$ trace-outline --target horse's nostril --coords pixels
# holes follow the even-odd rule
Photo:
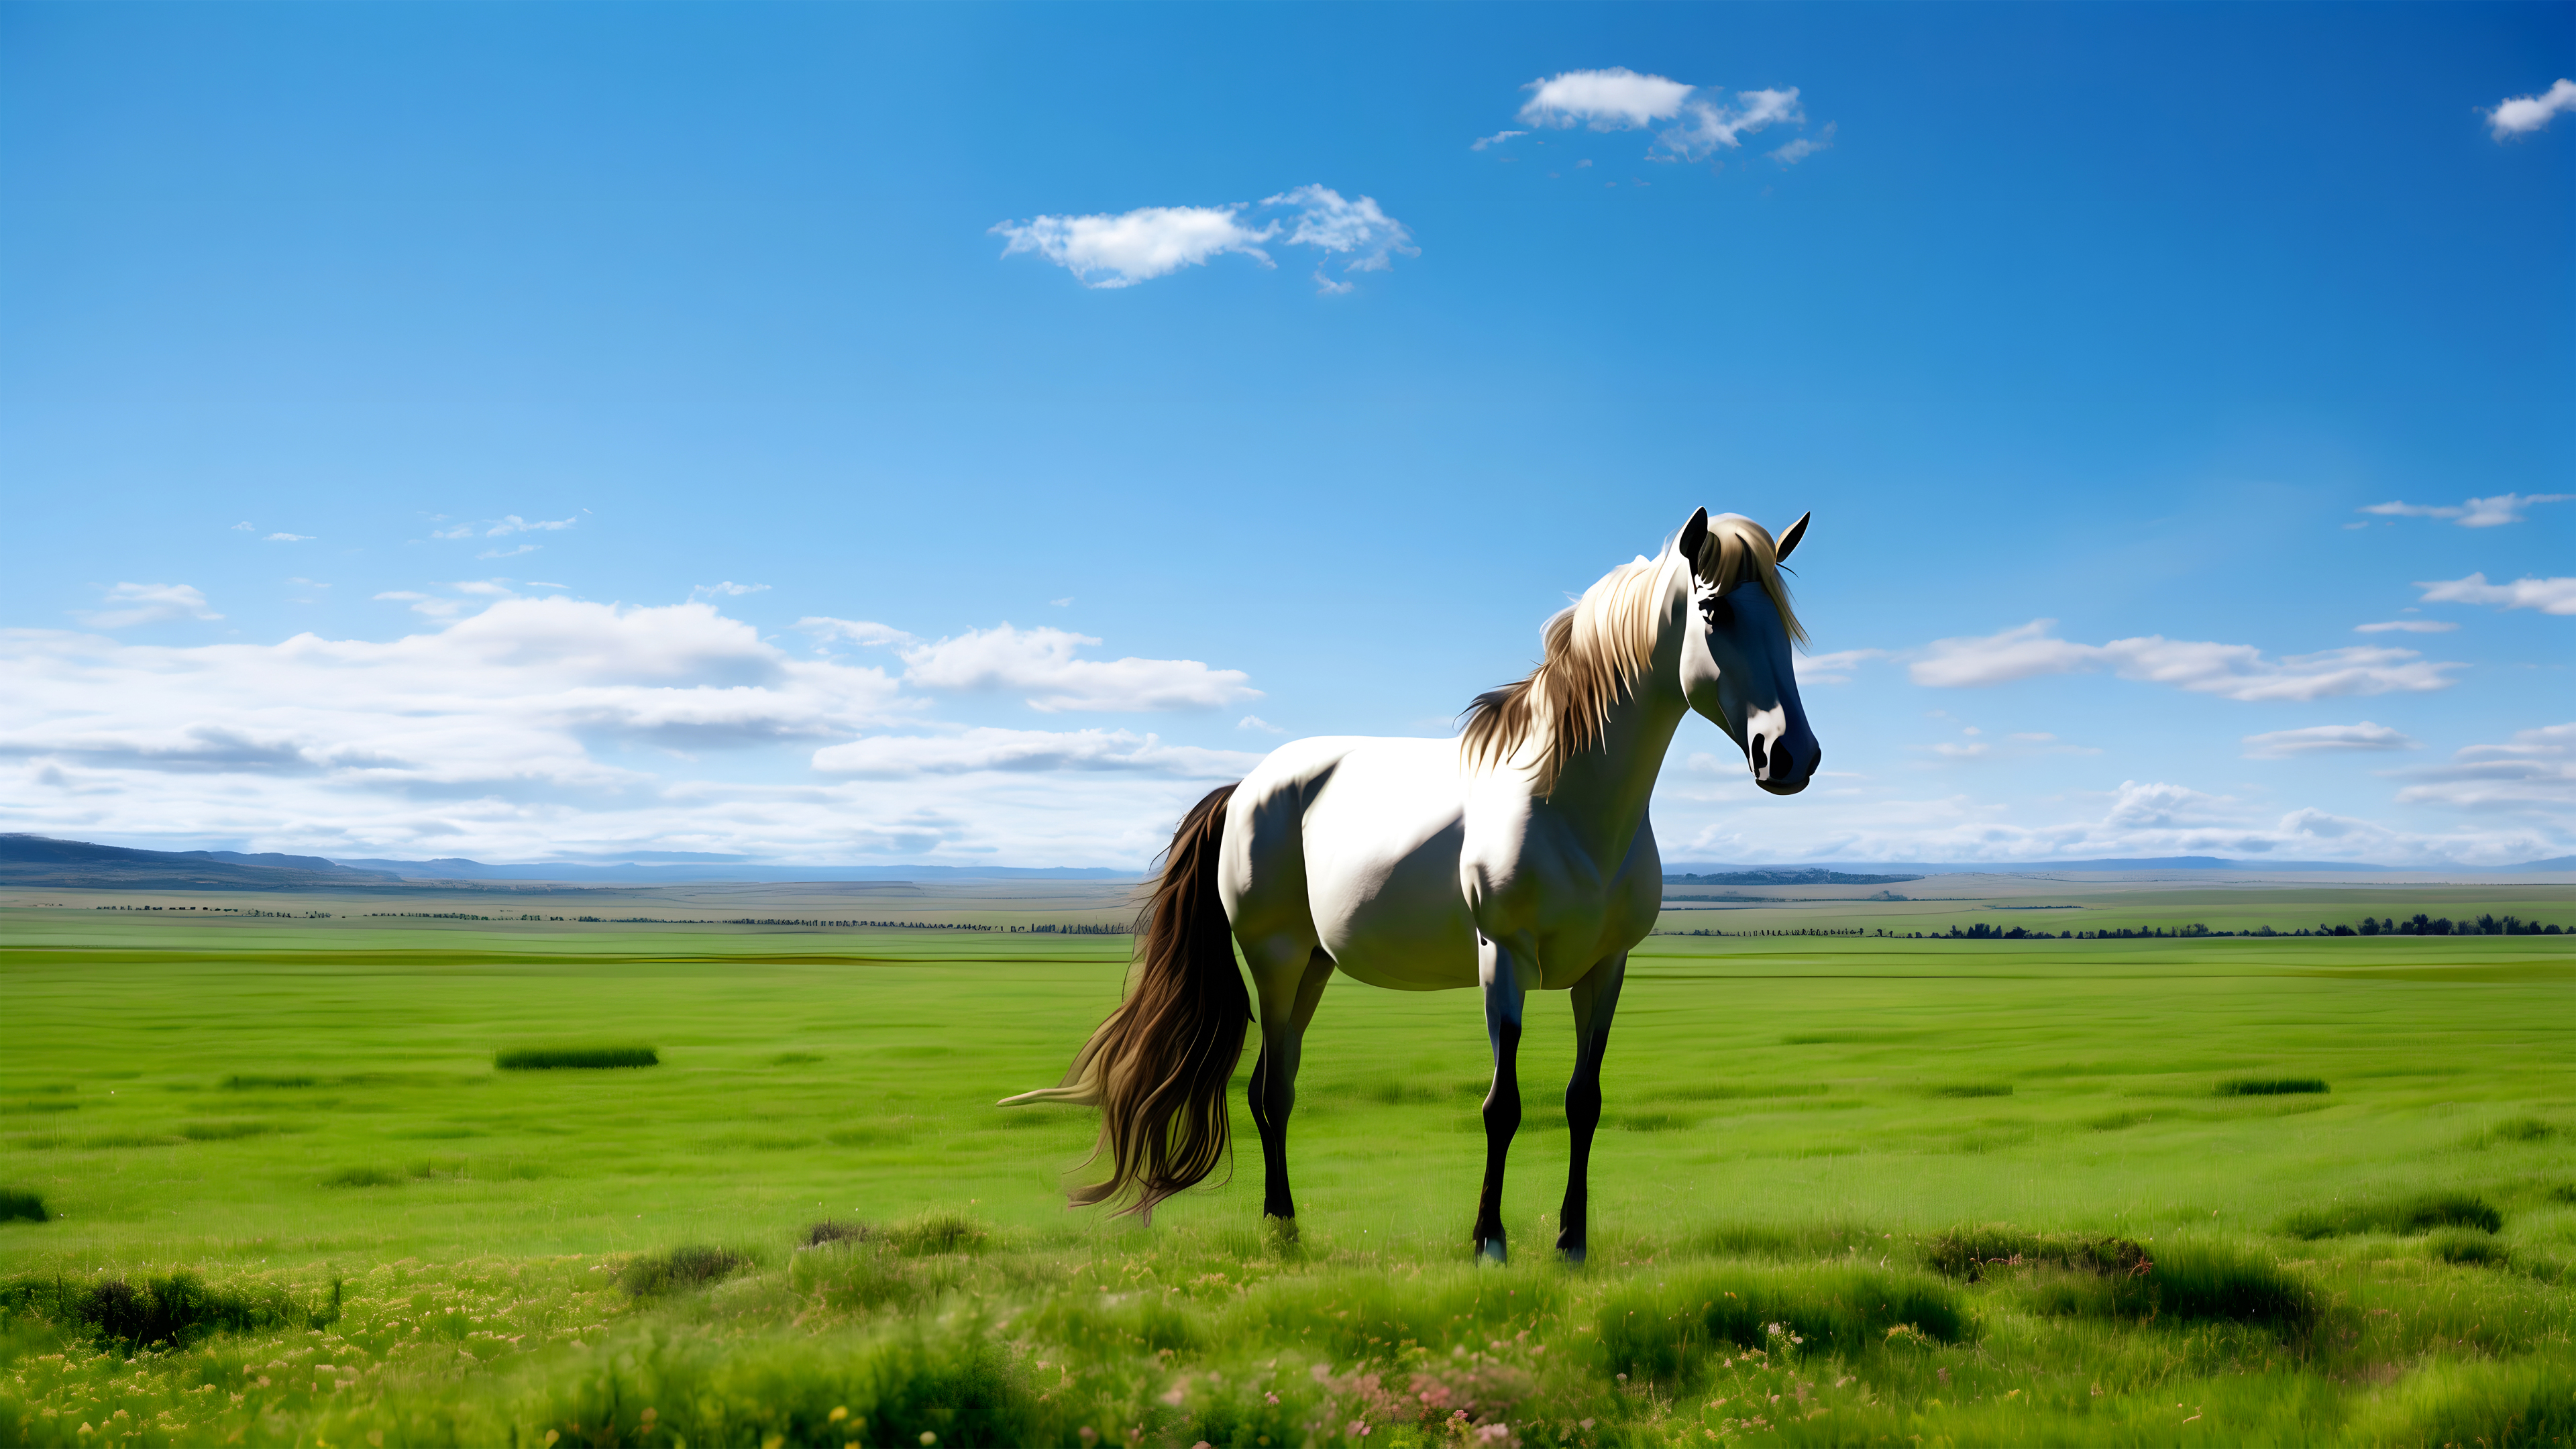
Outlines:
[[[1771,756],[1773,778],[1785,780],[1795,775],[1795,760],[1793,752],[1783,746],[1774,750]]]
[[[1750,736],[1750,756],[1752,765],[1757,774],[1765,771],[1769,767],[1765,740],[1760,734]]]

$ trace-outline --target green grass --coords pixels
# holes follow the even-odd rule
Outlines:
[[[2563,937],[1987,943],[1657,938],[1633,962],[1605,1079],[1608,1128],[1594,1145],[1592,1262],[1570,1273],[1547,1258],[1567,1144],[1558,1099],[1571,1054],[1562,1004],[1541,997],[1523,1053],[1525,1124],[1504,1199],[1517,1262],[1479,1270],[1465,1242],[1482,1155],[1483,1026],[1473,995],[1330,988],[1309,1041],[1293,1133],[1301,1238],[1264,1236],[1257,1155],[1141,1224],[1064,1213],[1058,1188],[1090,1147],[1090,1113],[989,1104],[1056,1078],[1118,989],[1124,940],[975,933],[611,932],[149,926],[0,913],[0,990],[12,1007],[0,1102],[62,1104],[0,1117],[0,1175],[54,1216],[0,1223],[0,1443],[265,1441],[884,1444],[1453,1444],[1456,1425],[1506,1424],[1523,1443],[1932,1442],[2468,1444],[2563,1439],[2576,1398],[2576,1188],[2563,1149],[2576,1098],[2575,949]],[[498,1071],[499,1043],[655,1041],[655,1071]],[[2333,1093],[2214,1095],[2212,1082],[2313,1074]],[[85,1309],[114,1281],[162,1318]]]
[[[2307,1077],[2289,1078],[2232,1078],[2219,1082],[2214,1093],[2220,1096],[2257,1096],[2323,1094],[2330,1092],[2330,1085],[2322,1079]]]
[[[659,1055],[655,1048],[640,1046],[593,1046],[589,1047],[527,1047],[501,1050],[494,1055],[495,1069],[506,1071],[639,1068],[659,1065]]]

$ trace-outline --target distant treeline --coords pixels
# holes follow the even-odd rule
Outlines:
[[[1809,937],[1855,937],[1871,934],[1862,928],[1794,928],[1727,931],[1714,928],[1703,928],[1687,931],[1658,931],[1651,934],[1668,936]]]
[[[2213,930],[2202,924],[2063,932],[2033,931],[2017,926],[2006,930],[1983,922],[1963,929],[1954,925],[1947,932],[1913,933],[1907,939],[2123,939],[2343,937],[2393,935],[2563,935],[2559,925],[2525,921],[2513,916],[2482,915],[2474,920],[2455,921],[2418,914],[2407,920],[2364,918],[2358,927],[2346,923],[2280,931],[2268,925],[2240,931]]]

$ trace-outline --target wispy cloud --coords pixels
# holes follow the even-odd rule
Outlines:
[[[2273,659],[2254,646],[2146,636],[2093,645],[2053,637],[2053,620],[2042,619],[1989,636],[1937,640],[1908,667],[1914,683],[1937,687],[1986,687],[2039,676],[2108,670],[2116,676],[2239,700],[2312,700],[2322,697],[2439,690],[2455,682],[2450,676],[2465,665],[2425,661],[2415,650],[2362,646]]]
[[[1797,658],[1794,665],[1797,678],[1802,685],[1847,683],[1861,663],[1889,657],[1887,651],[1875,649],[1855,649],[1815,654]]]
[[[247,532],[256,531],[254,523],[243,521],[231,526],[231,531],[243,531]]]
[[[1260,757],[1240,752],[1167,745],[1156,736],[1119,730],[1041,731],[977,728],[944,735],[879,735],[817,749],[812,766],[822,773],[882,779],[977,773],[1125,772],[1193,779],[1240,778]]]
[[[1145,207],[1119,214],[1041,215],[1024,222],[1003,222],[989,230],[1007,239],[1003,257],[1030,252],[1070,271],[1086,287],[1117,290],[1229,254],[1247,255],[1263,267],[1276,266],[1265,244],[1312,247],[1349,260],[1341,265],[1344,273],[1387,270],[1394,254],[1419,255],[1408,229],[1385,213],[1371,196],[1350,200],[1327,186],[1305,185],[1267,198],[1257,205]],[[1324,283],[1326,292],[1350,290],[1348,284]]]
[[[2419,517],[2449,520],[2463,527],[2480,528],[2500,526],[2524,521],[2531,506],[2576,500],[2576,494],[2523,495],[2510,492],[2489,497],[2473,497],[2458,505],[2423,505],[2396,501],[2364,506],[2358,512],[2385,517]]]
[[[2242,739],[2244,757],[2254,759],[2280,759],[2321,754],[2398,751],[2420,748],[2419,742],[2396,730],[2367,721],[2351,725],[2326,725],[2248,735]]]
[[[574,527],[578,521],[578,516],[552,521],[530,521],[513,514],[492,523],[483,530],[486,537],[500,537],[518,533],[544,531],[559,531]]]
[[[531,543],[523,543],[512,547],[487,549],[475,555],[478,559],[487,560],[501,559],[519,556],[541,550],[542,545]]]
[[[1658,75],[1613,66],[1607,69],[1571,71],[1530,83],[1519,117],[1527,125],[1614,131],[1658,127],[1649,154],[1659,148],[1672,158],[1694,160],[1741,146],[1743,136],[1777,124],[1804,124],[1797,88],[1739,91],[1730,102],[1718,93]],[[1793,161],[1824,145],[1813,145],[1786,160]]]
[[[1505,129],[1491,136],[1481,137],[1471,143],[1471,149],[1480,151],[1528,134],[1525,130]]]
[[[308,541],[313,541],[316,536],[303,535],[286,532],[274,532],[267,535],[264,541],[290,543]]]
[[[1133,658],[1103,661],[1076,657],[1078,650],[1101,640],[1046,626],[1023,630],[1006,624],[900,648],[908,680],[928,689],[1026,692],[1029,707],[1042,711],[1145,711],[1210,709],[1261,697],[1241,671],[1213,669],[1200,661]]]
[[[1831,148],[1838,123],[1829,122],[1815,138],[1802,137],[1794,139],[1769,153],[1772,159],[1785,166],[1794,164],[1818,152]]]
[[[2454,622],[2416,619],[2366,623],[2355,626],[2354,631],[2369,634],[2397,632],[2408,633],[2444,633],[2456,631],[2459,626]]]
[[[714,584],[697,586],[692,589],[690,597],[693,601],[722,597],[740,597],[768,591],[771,586],[764,584],[740,584],[728,580]]]
[[[2397,792],[2399,803],[2433,803],[2474,810],[2537,814],[2563,819],[2563,812],[2576,802],[2576,722],[2519,731],[2506,743],[2468,746],[2456,752],[2451,764],[2405,772],[2399,777],[2416,781]]]
[[[2489,584],[2481,571],[2454,581],[2417,581],[2415,586],[2423,590],[2423,603],[2458,603],[2491,605],[2506,610],[2527,608],[2554,615],[2576,615],[2576,577],[2525,577],[2506,584]]]
[[[1236,729],[1276,735],[1285,733],[1282,728],[1267,721],[1256,715],[1245,715],[1236,725]]]
[[[2539,131],[2560,113],[2576,109],[2576,81],[2561,77],[2543,94],[2507,99],[2486,113],[2493,138],[2499,142]]]
[[[112,630],[190,617],[204,621],[220,620],[225,616],[212,610],[200,589],[184,584],[119,582],[105,593],[101,608],[75,615],[91,627]]]

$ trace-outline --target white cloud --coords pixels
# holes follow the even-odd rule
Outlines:
[[[1505,129],[1491,136],[1478,138],[1471,145],[1471,149],[1480,151],[1492,146],[1499,145],[1517,137],[1527,135],[1528,131]]]
[[[475,537],[476,529],[471,524],[460,524],[443,530],[432,530],[429,536],[434,539],[447,540],[457,540]]]
[[[256,531],[253,523],[244,521],[231,526],[232,531]]]
[[[2420,517],[2450,520],[2463,527],[2482,528],[2500,526],[2525,521],[2529,508],[2538,505],[2576,500],[2576,494],[2549,494],[2525,495],[2508,492],[2498,495],[2468,498],[2462,505],[2422,505],[2396,501],[2364,506],[2358,512],[2387,517]]]
[[[837,640],[868,647],[914,644],[915,636],[896,628],[876,622],[846,620],[821,616],[808,616],[797,621],[794,628],[813,634],[825,644]]]
[[[1886,651],[1874,649],[1856,649],[1809,655],[1795,659],[1795,673],[1801,685],[1847,683],[1860,665],[1866,661],[1889,657]]]
[[[1613,66],[1609,69],[1572,71],[1531,83],[1518,117],[1528,125],[1566,128],[1585,126],[1597,131],[1640,129],[1670,122],[1656,133],[1655,147],[1670,153],[1665,159],[1699,160],[1719,150],[1739,148],[1742,136],[1778,124],[1804,124],[1797,88],[1738,91],[1731,102],[1712,92],[1665,77]],[[1830,125],[1819,142],[1797,142],[1772,154],[1789,164],[1831,144]]]
[[[2416,651],[2381,647],[2353,647],[2274,659],[2250,645],[2174,640],[2153,636],[2116,640],[2098,646],[2055,638],[2047,632],[2055,621],[2042,619],[1986,637],[1939,639],[1908,667],[1914,683],[1935,687],[1986,687],[2032,677],[2107,669],[2121,677],[2244,701],[2279,700],[2303,701],[2332,696],[2431,691],[2448,687],[2461,664],[2424,661]]]
[[[1677,117],[1695,87],[1660,76],[1638,73],[1623,66],[1600,70],[1571,71],[1527,85],[1532,97],[1521,107],[1520,118],[1529,124],[1566,127],[1585,123],[1598,130],[1635,128]]]
[[[693,588],[690,595],[691,600],[701,600],[720,597],[740,597],[770,590],[767,584],[739,584],[728,580],[711,585],[701,585]]]
[[[578,520],[578,515],[555,521],[530,521],[515,515],[507,515],[484,530],[485,537],[501,537],[516,533],[540,531],[557,531],[574,527]],[[453,534],[439,536],[459,536]]]
[[[1771,158],[1783,165],[1793,165],[1813,154],[1831,148],[1838,123],[1829,122],[1815,138],[1797,138],[1770,152]]]
[[[2456,631],[2459,626],[2454,622],[2417,619],[2367,623],[2355,626],[2355,632],[2370,633],[2404,632],[2409,633],[2444,633]]]
[[[2518,136],[2530,134],[2544,128],[2557,114],[2576,109],[2576,82],[2561,77],[2543,94],[2507,99],[2487,113],[2492,135],[2499,142]]]
[[[477,559],[488,560],[508,558],[539,551],[543,546],[532,543],[524,543],[514,547],[488,549],[477,554]]]
[[[293,542],[313,541],[316,536],[302,535],[285,532],[275,532],[267,535],[263,541],[294,543]]]
[[[1275,237],[1280,227],[1276,221],[1256,230],[1239,221],[1242,205],[1216,207],[1146,207],[1118,215],[1038,216],[1024,223],[1000,223],[989,230],[1008,239],[1004,257],[1030,251],[1072,272],[1085,287],[1122,289],[1231,252],[1250,256],[1266,268],[1275,265],[1260,244]]]
[[[80,613],[75,616],[96,629],[118,629],[188,617],[211,621],[225,617],[212,610],[200,589],[182,584],[149,584],[120,582],[107,591],[100,609]]]
[[[1074,597],[1069,596],[1048,601],[1051,607],[1062,608],[1069,608],[1075,601]]]
[[[1283,729],[1255,715],[1247,715],[1237,722],[1237,730],[1247,730],[1276,735],[1284,733]]]
[[[2519,731],[2506,744],[2472,745],[2456,752],[2451,765],[2408,771],[2401,777],[2417,781],[2397,792],[2399,803],[2431,803],[2478,811],[2537,814],[2563,823],[2568,806],[2576,805],[2576,722]]]
[[[909,680],[929,689],[1027,691],[1029,706],[1042,711],[1125,711],[1217,708],[1262,696],[1241,671],[1212,669],[1200,661],[1129,658],[1107,661],[1075,658],[1076,650],[1102,641],[1049,626],[1022,630],[1007,624],[901,648]]]
[[[2423,590],[2422,602],[2488,604],[2507,610],[2527,608],[2554,615],[2576,615],[2576,577],[2523,578],[2508,584],[2489,584],[2481,571],[2453,581],[2417,581],[2415,586]]]
[[[813,756],[814,769],[825,773],[881,779],[997,772],[1127,772],[1187,779],[1240,779],[1261,757],[1241,752],[1165,745],[1156,735],[1093,729],[1063,732],[976,728],[942,736],[874,736],[818,749]]]
[[[1388,270],[1393,254],[1419,255],[1408,229],[1385,213],[1371,196],[1350,200],[1322,184],[1309,184],[1264,199],[1258,208],[1278,213],[1256,227],[1245,219],[1245,204],[1214,207],[1148,207],[1116,215],[1038,216],[1025,223],[1004,222],[989,230],[1008,239],[1004,257],[1029,251],[1069,270],[1087,287],[1114,289],[1157,278],[1230,252],[1249,256],[1266,268],[1276,266],[1263,243],[1312,247],[1349,258],[1343,272]],[[1350,285],[1326,279],[1319,265],[1316,276],[1325,293],[1350,291]]]
[[[2419,742],[2394,729],[2366,721],[2351,725],[2325,725],[2248,735],[2242,739],[2244,757],[2254,759],[2284,759],[2317,754],[2398,751],[2420,748]]]
[[[1313,246],[1335,254],[1348,254],[1353,258],[1342,267],[1345,272],[1382,271],[1391,268],[1391,254],[1419,255],[1408,229],[1385,214],[1373,198],[1363,196],[1352,202],[1326,186],[1312,184],[1264,199],[1263,207],[1295,208],[1296,216],[1284,244]],[[1328,286],[1329,290],[1346,291],[1348,286]]]

